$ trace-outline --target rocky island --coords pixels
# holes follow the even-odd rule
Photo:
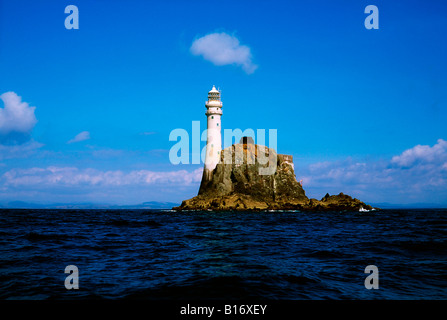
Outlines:
[[[204,169],[200,188],[197,196],[188,200],[183,201],[181,205],[172,209],[177,210],[210,210],[219,211],[230,210],[245,211],[278,210],[327,211],[368,211],[374,208],[356,199],[342,193],[332,196],[328,194],[320,200],[314,199],[309,199],[306,195],[301,183],[296,180],[292,155],[277,154],[273,148],[255,144],[252,137],[243,136],[239,142],[222,150],[221,124],[222,106],[220,91],[214,87],[208,93],[208,99],[205,104],[207,120],[207,140]]]
[[[220,160],[211,172],[204,172],[198,195],[188,200],[183,201],[181,205],[172,209],[177,210],[250,211],[273,210],[329,211],[368,211],[374,209],[369,205],[342,193],[331,196],[327,194],[320,200],[308,198],[300,182],[296,179],[294,169],[293,156],[278,154],[271,148],[254,144],[250,137],[243,137],[240,142],[222,150]]]

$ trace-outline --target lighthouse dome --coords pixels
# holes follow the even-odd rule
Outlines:
[[[219,93],[219,92],[215,87],[213,84],[213,88],[208,92],[211,93]]]

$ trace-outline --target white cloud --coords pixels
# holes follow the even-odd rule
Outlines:
[[[136,170],[126,173],[120,170],[103,171],[89,168],[85,169],[80,169],[73,167],[59,167],[51,166],[44,168],[37,167],[26,169],[12,169],[4,173],[1,177],[0,182],[3,187],[51,187],[96,186],[105,187],[128,186],[163,185],[188,186],[201,181],[202,173],[202,167],[191,172],[184,170],[161,172],[145,170]]]
[[[303,179],[304,187],[310,196],[319,198],[328,192],[333,194],[343,192],[359,198],[365,201],[400,203],[423,202],[446,203],[447,195],[447,150],[446,141],[441,139],[432,147],[419,145],[405,151],[401,155],[395,156],[390,160],[364,161],[360,162],[350,158],[344,160],[311,164],[306,168],[295,167],[298,180]]]
[[[32,140],[22,144],[14,145],[4,145],[0,144],[0,159],[26,158],[30,156],[35,153],[37,149],[41,148],[44,145],[40,143]]]
[[[252,62],[252,56],[250,48],[245,45],[241,45],[238,39],[234,36],[229,35],[223,32],[221,33],[212,33],[197,39],[193,41],[190,50],[193,55],[201,55],[204,59],[209,61],[218,66],[235,64],[242,67],[242,68],[247,74],[251,74],[259,67]]]
[[[425,145],[417,145],[411,149],[405,150],[401,155],[392,157],[391,162],[398,165],[406,167],[414,165],[416,163],[429,163],[441,161],[447,161],[447,141],[442,139],[438,139],[437,143],[432,147]]]
[[[67,142],[69,144],[82,141],[89,140],[90,138],[90,133],[87,131],[83,131],[78,134],[72,139]]]
[[[9,142],[6,140],[10,140],[21,143],[29,139],[29,134],[37,122],[34,112],[36,107],[30,107],[27,102],[22,102],[20,96],[13,92],[7,92],[0,95],[0,99],[4,101],[4,108],[0,108],[0,134],[1,142]]]
[[[199,168],[195,170],[160,171],[140,170],[125,171],[119,170],[101,170],[89,168],[81,169],[74,167],[63,167],[49,166],[23,169],[19,168],[10,169],[2,168],[0,176],[0,202],[8,202],[18,200],[39,203],[53,203],[57,202],[72,203],[82,203],[89,202],[96,203],[135,204],[153,200],[158,201],[180,202],[185,199],[193,197],[196,193],[201,180],[203,169]]]

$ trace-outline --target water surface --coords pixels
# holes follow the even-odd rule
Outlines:
[[[386,210],[366,213],[246,212],[172,212],[168,210],[54,210],[0,209],[0,299],[93,299],[97,298],[168,299],[440,299],[447,299],[447,210],[436,209],[420,210]],[[367,265],[376,265],[379,270],[379,290],[366,290],[364,284],[365,276],[364,270]],[[79,270],[79,290],[67,290],[64,285],[66,265],[76,265]]]

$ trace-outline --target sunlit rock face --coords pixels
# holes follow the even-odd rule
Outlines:
[[[369,211],[372,207],[341,193],[335,197],[327,195],[319,201],[315,199],[310,199],[306,196],[302,185],[296,180],[292,156],[277,154],[273,149],[263,146],[253,144],[253,140],[247,139],[241,139],[241,143],[232,145],[222,151],[220,161],[212,172],[202,179],[198,195],[191,199],[183,201],[180,207],[173,208],[177,210],[277,210],[283,209],[304,210],[340,210],[357,211],[361,208]]]

